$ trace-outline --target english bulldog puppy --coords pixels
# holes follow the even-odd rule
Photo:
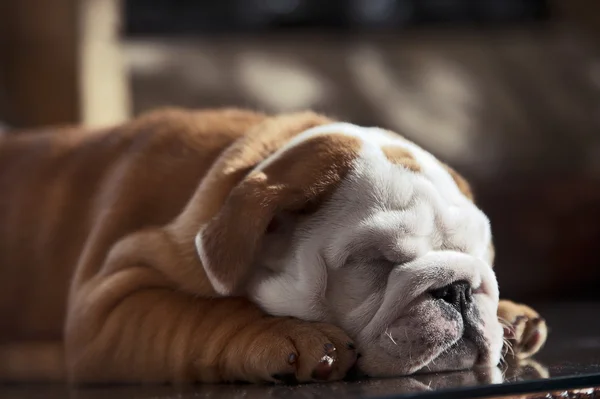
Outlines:
[[[544,321],[529,307],[499,300],[498,284],[492,268],[494,257],[489,220],[474,202],[467,182],[455,171],[418,146],[385,129],[343,123],[310,111],[271,116],[239,109],[194,111],[166,109],[149,113],[121,126],[98,130],[71,128],[7,135],[0,139],[0,372],[5,379],[67,378],[74,383],[135,382],[298,382],[339,380],[355,369],[373,377],[498,366],[503,354],[527,358],[539,350],[547,335]]]

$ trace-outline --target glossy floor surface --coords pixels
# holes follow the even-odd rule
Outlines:
[[[355,382],[346,382],[292,386],[218,385],[190,386],[177,388],[165,386],[119,386],[72,389],[58,385],[10,385],[0,386],[0,398],[49,398],[75,398],[79,399],[118,398],[160,399],[175,398],[183,399],[194,398],[372,398],[412,397],[469,398],[488,396],[510,395],[533,392],[600,386],[600,307],[600,303],[555,303],[538,305],[541,314],[546,318],[551,330],[548,343],[535,359],[520,365],[513,365],[491,370],[444,373],[388,379],[374,379]]]

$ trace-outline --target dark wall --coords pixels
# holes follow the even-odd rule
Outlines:
[[[502,24],[545,19],[549,13],[548,1],[542,0],[326,0],[202,0],[125,0],[126,32],[131,35],[158,34],[183,34],[247,32],[275,32],[298,27],[354,30],[359,29],[381,29],[396,30],[411,26],[425,26],[435,24]]]

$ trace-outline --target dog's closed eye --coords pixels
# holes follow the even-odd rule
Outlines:
[[[393,250],[387,250],[381,251],[381,256],[377,259],[380,259],[386,262],[395,266],[399,266],[409,262],[415,259],[417,257],[413,251],[403,251],[395,249]]]

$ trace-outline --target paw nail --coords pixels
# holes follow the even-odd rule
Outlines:
[[[326,343],[324,346],[325,351],[326,353],[330,353],[336,350],[336,349],[334,345],[330,343]]]
[[[297,359],[297,355],[295,353],[291,353],[288,358],[288,363],[291,364],[295,363]]]
[[[285,384],[290,385],[294,385],[298,383],[298,381],[295,375],[291,373],[287,373],[289,374],[273,374],[272,377],[274,379],[282,382]]]
[[[347,344],[347,348],[351,350],[355,350],[356,349],[355,345],[351,342],[348,342]]]

